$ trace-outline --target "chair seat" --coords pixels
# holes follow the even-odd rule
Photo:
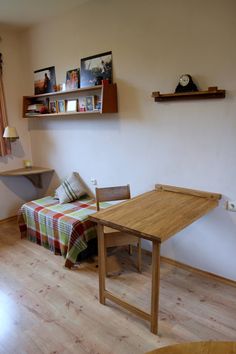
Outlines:
[[[104,227],[104,231],[105,245],[107,247],[112,247],[130,245],[136,245],[137,247],[138,242],[138,238],[132,235],[121,232],[108,227]]]
[[[117,233],[119,233],[119,231],[115,229],[109,228],[111,227],[104,226],[104,234]]]

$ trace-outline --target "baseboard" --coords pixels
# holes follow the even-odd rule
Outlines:
[[[180,268],[194,273],[199,274],[212,279],[213,280],[219,281],[227,285],[229,285],[235,287],[236,287],[236,281],[220,276],[210,272],[205,271],[200,269],[183,263],[164,256],[161,256],[161,260],[162,262],[167,263],[178,268]],[[152,252],[147,250],[142,249],[142,252],[147,254],[151,256],[152,254]]]
[[[7,222],[16,221],[17,220],[17,216],[13,216],[11,217],[10,217],[0,220],[0,224],[6,223]]]
[[[167,257],[161,256],[161,261],[172,265],[186,270],[189,271],[205,276],[228,285],[236,287],[236,281],[223,277],[213,273],[202,270],[198,268],[193,267],[175,260],[173,260]]]

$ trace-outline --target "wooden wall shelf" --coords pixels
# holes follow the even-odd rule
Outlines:
[[[209,87],[207,91],[186,92],[180,93],[172,93],[162,94],[158,91],[152,93],[152,96],[155,100],[155,102],[169,101],[176,100],[189,100],[204,99],[208,99],[213,98],[211,99],[221,98],[225,98],[225,90],[219,89],[216,87]]]
[[[23,118],[29,118],[31,119],[35,117],[37,118],[50,117],[58,117],[70,115],[82,115],[95,114],[114,113],[118,113],[117,98],[117,88],[116,84],[109,84],[105,85],[99,85],[91,87],[75,89],[76,90],[53,92],[44,94],[28,96],[23,96]],[[81,111],[73,112],[63,112],[53,113],[39,114],[41,113],[28,114],[27,111],[29,105],[36,104],[43,100],[48,100],[48,102],[52,101],[73,99],[77,99],[81,96],[82,97],[91,96],[93,95],[100,96],[101,102],[101,107],[99,110],[87,111],[79,112]]]
[[[0,172],[0,176],[8,176],[10,177],[23,176],[30,180],[34,186],[38,188],[42,188],[42,180],[41,178],[42,174],[48,173],[50,172],[54,172],[54,170],[53,169],[38,167],[33,166],[28,168],[23,168],[12,170],[11,170]]]

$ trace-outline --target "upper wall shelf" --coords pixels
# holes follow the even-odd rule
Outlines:
[[[152,96],[155,100],[155,102],[167,101],[176,100],[181,100],[206,99],[213,98],[211,99],[218,98],[225,98],[225,90],[219,89],[216,87],[209,87],[207,91],[186,92],[180,93],[174,93],[162,94],[158,91],[152,93]]]
[[[74,115],[93,114],[114,113],[118,112],[117,101],[117,88],[116,84],[108,84],[104,85],[99,85],[91,87],[83,88],[67,91],[62,91],[30,96],[23,96],[23,118],[44,117],[58,117],[68,115]],[[68,100],[77,100],[81,97],[85,97],[88,96],[95,96],[99,98],[100,102],[100,108],[95,110],[85,111],[65,112],[61,112],[41,114],[40,113],[28,114],[27,110],[30,105],[36,104],[44,100],[48,102],[48,104],[53,101]]]

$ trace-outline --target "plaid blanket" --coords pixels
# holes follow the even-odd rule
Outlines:
[[[96,224],[88,220],[88,216],[96,212],[96,207],[95,200],[88,197],[89,196],[84,197],[79,200],[72,203],[63,204],[59,204],[58,200],[48,196],[25,204],[21,208],[18,215],[18,222],[21,234],[21,238],[25,236],[30,240],[49,249],[56,254],[63,255],[66,259],[65,266],[70,267],[75,263],[80,252],[81,252],[87,248],[87,242],[97,237],[96,230]],[[102,207],[108,206],[108,203],[102,203]]]

